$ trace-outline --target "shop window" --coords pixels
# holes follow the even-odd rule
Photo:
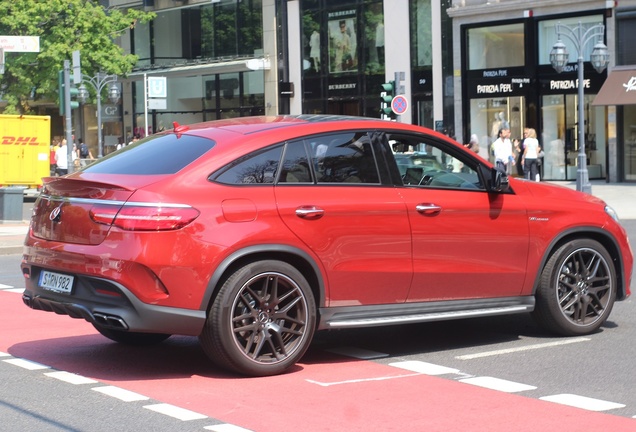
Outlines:
[[[523,66],[525,62],[525,48],[524,27],[523,23],[475,28],[468,29],[468,65],[470,70],[474,70],[511,67]]]
[[[560,23],[568,26],[572,28],[577,27],[580,21],[583,28],[586,30],[595,25],[604,23],[602,15],[593,15],[589,16],[580,16],[555,20],[550,20],[540,21],[538,25],[538,46],[539,64],[544,65],[551,65],[549,56],[554,45],[557,41],[556,26]],[[576,63],[577,60],[578,50],[570,40],[565,36],[560,39],[564,43],[569,54],[569,63]],[[594,43],[588,43],[583,48],[583,57],[585,62],[589,61],[591,53],[594,47]]]

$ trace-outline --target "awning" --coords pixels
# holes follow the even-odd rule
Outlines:
[[[159,67],[136,71],[128,74],[127,79],[142,78],[145,74],[151,76],[157,75],[170,77],[183,76],[210,75],[209,74],[227,73],[242,72],[260,70],[269,70],[271,66],[269,58],[250,58],[252,59],[232,60],[230,61],[177,66],[159,68]]]
[[[636,105],[636,69],[613,69],[610,73],[593,102],[592,105]]]

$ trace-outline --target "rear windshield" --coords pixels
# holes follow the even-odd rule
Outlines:
[[[107,174],[132,174],[149,175],[172,174],[177,172],[212,148],[216,142],[210,139],[186,135],[179,135],[171,133],[164,135],[154,135],[138,141],[115,152],[84,168],[83,172]]]

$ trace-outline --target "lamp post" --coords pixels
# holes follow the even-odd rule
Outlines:
[[[577,27],[571,27],[558,23],[556,27],[557,40],[550,53],[550,61],[557,73],[561,73],[568,62],[569,53],[561,39],[562,35],[572,42],[577,52],[578,58],[577,70],[578,74],[578,136],[579,150],[577,158],[577,167],[576,190],[591,194],[591,185],[589,181],[585,148],[585,133],[584,126],[585,122],[584,107],[584,50],[589,41],[597,41],[590,56],[590,60],[595,70],[600,74],[606,67],[610,58],[607,47],[603,42],[605,26],[601,24],[593,25],[586,30],[579,20]]]
[[[97,108],[98,145],[98,158],[103,157],[102,127],[101,114],[101,93],[104,87],[109,84],[108,91],[109,100],[113,103],[117,103],[120,97],[120,90],[116,83],[118,78],[117,75],[109,75],[101,73],[97,73],[94,77],[86,77],[88,83],[96,90]],[[88,99],[89,93],[83,81],[79,88],[78,100],[83,103]]]

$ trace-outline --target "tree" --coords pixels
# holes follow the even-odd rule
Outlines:
[[[73,51],[80,50],[82,73],[92,76],[99,72],[124,76],[131,72],[137,60],[137,56],[125,53],[115,42],[116,38],[135,26],[137,22],[145,23],[154,18],[156,14],[134,9],[123,10],[110,8],[106,9],[94,0],[13,0],[0,2],[0,36],[40,36],[40,53],[5,53],[5,74],[0,76],[0,89],[3,98],[7,103],[4,113],[26,114],[30,112],[32,103],[39,100],[58,101],[58,71],[62,69],[64,60],[71,60]]]

